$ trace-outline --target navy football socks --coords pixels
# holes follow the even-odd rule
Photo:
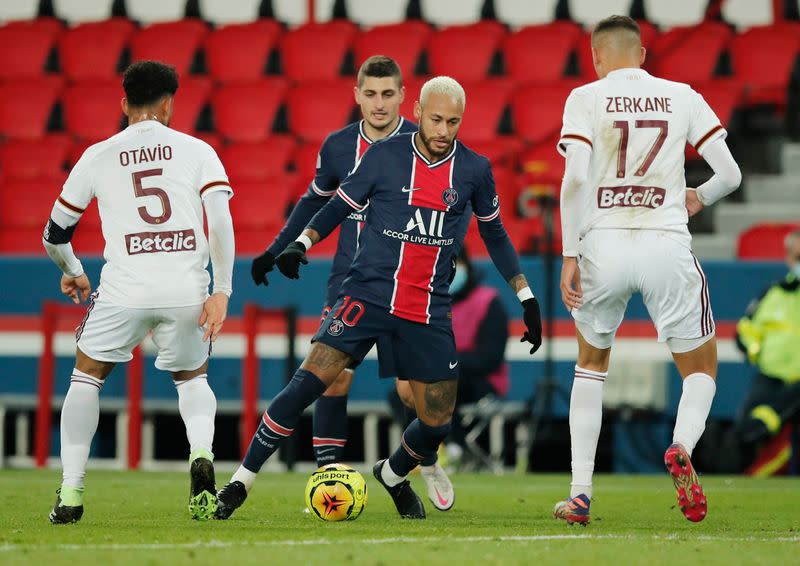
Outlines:
[[[314,374],[304,369],[298,369],[289,384],[275,397],[263,416],[258,428],[253,437],[243,461],[243,466],[250,471],[257,473],[266,461],[277,449],[282,441],[293,433],[294,428],[300,416],[305,409],[326,390],[327,386]]]
[[[435,457],[440,443],[445,439],[451,428],[451,423],[436,427],[427,425],[417,418],[407,427],[401,439],[401,446],[389,457],[389,463],[392,471],[399,476],[404,477],[420,463],[425,462],[436,461]]]
[[[318,467],[328,464],[342,461],[348,434],[347,403],[348,396],[322,396],[316,401],[313,420],[313,448]]]

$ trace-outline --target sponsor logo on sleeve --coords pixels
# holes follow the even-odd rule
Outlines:
[[[144,232],[125,235],[126,248],[129,255],[134,255],[152,253],[168,253],[190,251],[197,250],[195,233],[193,229],[183,229],[185,230],[154,232]]]

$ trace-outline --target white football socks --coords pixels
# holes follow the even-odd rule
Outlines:
[[[682,393],[678,407],[675,427],[673,433],[673,443],[680,443],[686,450],[690,457],[694,448],[704,431],[708,415],[712,404],[716,389],[715,380],[708,375],[701,373],[692,373],[684,379]]]
[[[175,382],[178,395],[178,401],[179,411],[186,427],[187,437],[190,447],[190,453],[194,453],[200,450],[212,453],[212,448],[215,426],[214,422],[217,404],[215,396],[208,383],[207,374],[202,374],[188,380]]]
[[[380,472],[382,480],[387,486],[392,487],[397,485],[401,483],[405,480],[405,477],[397,475],[392,469],[389,462],[388,458],[384,462]]]
[[[257,475],[257,473],[247,469],[241,464],[233,475],[230,482],[239,481],[245,486],[248,493],[252,488],[255,482]]]
[[[576,365],[570,401],[569,417],[572,463],[572,477],[570,497],[584,494],[591,498],[592,494],[592,479],[596,450],[602,423],[602,405],[603,385],[608,372],[600,372],[584,369]]]
[[[82,490],[84,486],[85,471],[92,440],[97,428],[99,419],[99,394],[104,382],[76,369],[72,369],[71,382],[62,407],[60,428],[61,446],[61,456],[63,471],[63,487],[72,488]]]

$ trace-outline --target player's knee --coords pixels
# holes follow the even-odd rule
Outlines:
[[[348,395],[351,385],[352,385],[353,373],[351,369],[344,369],[336,379],[325,391],[324,396],[333,397],[340,397]]]
[[[396,382],[396,390],[399,397],[403,404],[410,409],[414,409],[415,407],[413,392],[408,381],[398,379]]]

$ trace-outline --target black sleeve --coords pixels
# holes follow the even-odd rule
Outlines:
[[[469,351],[459,352],[459,360],[462,372],[469,375],[486,377],[493,372],[503,363],[506,345],[508,338],[508,316],[501,302],[499,297],[495,297],[490,304],[484,317],[480,323],[476,338],[475,348]]]
[[[311,186],[296,204],[283,228],[267,250],[275,257],[282,252],[288,244],[295,240],[300,235],[317,212],[323,208],[330,199],[330,197],[318,195]]]

